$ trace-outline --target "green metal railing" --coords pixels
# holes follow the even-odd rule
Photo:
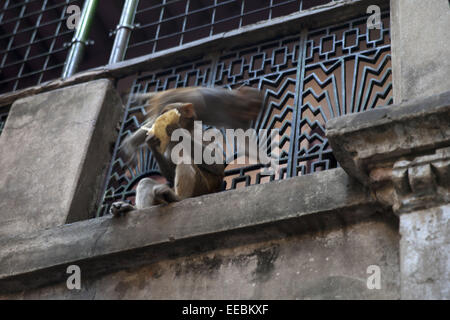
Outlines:
[[[71,42],[71,46],[66,61],[62,75],[62,78],[67,78],[75,74],[82,59],[86,45],[90,44],[90,41],[88,39],[89,35],[95,15],[95,12],[98,5],[98,0],[86,0],[84,4],[83,10],[81,15],[80,20],[76,29],[75,34]]]
[[[124,60],[126,50],[132,31],[135,27],[134,22],[136,12],[139,1],[137,0],[126,0],[123,8],[121,17],[120,22],[115,31],[115,35],[116,35],[109,62],[109,64],[115,63]]]
[[[107,18],[106,28],[115,29],[109,34],[115,36],[110,52],[108,47],[89,49],[85,48],[97,41],[97,46],[104,45],[110,46],[106,31],[104,35],[93,29],[99,15],[98,8],[108,2],[101,2],[97,0],[72,0],[44,1],[26,0],[18,1],[6,0],[0,7],[0,45],[4,47],[0,52],[0,94],[15,91],[53,79],[59,75],[64,79],[73,75],[81,69],[96,67],[101,64],[113,64],[131,58],[153,53],[169,48],[180,46],[196,40],[209,38],[218,33],[229,31],[263,20],[268,20],[294,12],[307,10],[311,7],[329,3],[335,0],[317,0],[313,2],[304,0],[257,1],[251,0],[241,0],[211,1],[206,5],[198,0],[165,0],[161,1],[143,0],[124,0],[119,22],[115,25],[116,16]],[[75,31],[64,27],[68,18],[66,10],[70,5],[83,6]],[[96,58],[92,59],[99,51],[103,57],[109,54],[109,61]],[[48,36],[53,22],[58,24],[54,35]],[[28,43],[25,39],[28,32],[33,34]],[[101,7],[104,16],[106,7]]]

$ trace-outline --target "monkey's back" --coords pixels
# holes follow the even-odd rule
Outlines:
[[[204,124],[218,127],[247,129],[251,121],[255,120],[260,111],[263,101],[262,94],[256,89],[245,87],[238,90],[229,90],[221,88],[190,87],[184,88],[172,89],[155,94],[149,101],[147,111],[151,118],[155,118],[162,113],[164,107],[170,104],[179,102],[184,103],[193,103],[197,119],[204,122]]]

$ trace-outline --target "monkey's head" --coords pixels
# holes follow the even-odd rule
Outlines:
[[[168,111],[173,109],[177,109],[180,113],[179,126],[182,128],[189,130],[193,129],[194,122],[197,118],[197,116],[195,112],[194,105],[191,103],[174,103],[166,105],[163,109],[162,108],[161,114],[163,114]]]
[[[161,111],[160,114],[162,114],[173,109],[177,109],[180,113],[182,117],[189,118],[196,118],[195,110],[194,109],[194,105],[191,103],[186,103],[178,102],[176,103],[172,103],[164,106]]]

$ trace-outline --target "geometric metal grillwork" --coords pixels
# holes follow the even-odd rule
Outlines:
[[[67,49],[63,43],[70,43],[73,31],[66,28],[66,10],[69,5],[74,4],[80,5],[80,1],[65,0],[51,1],[47,0],[39,1],[28,0],[18,1],[5,0],[0,7],[0,93],[10,92],[60,77],[65,60]]]
[[[157,0],[159,1],[141,0],[137,9],[135,17],[136,26],[132,34],[128,47],[127,58],[131,58],[178,46],[193,41],[210,37],[216,34],[236,29],[264,20],[270,20],[274,18],[309,9],[314,7],[332,2],[333,0],[212,0]]]
[[[380,106],[388,105],[393,103],[392,92],[392,77],[390,45],[389,13],[383,13],[382,18],[382,26],[380,30],[376,29],[366,30],[367,17],[339,25],[309,32],[305,48],[305,58],[301,73],[300,103],[297,109],[296,120],[296,133],[295,142],[293,176],[305,174],[336,167],[336,163],[325,135],[325,129],[326,123],[329,119],[350,113],[365,111]]]
[[[350,113],[359,112],[381,106],[392,104],[392,79],[390,45],[389,12],[383,12],[382,17],[382,30],[366,30],[367,16],[337,25],[317,30],[299,30],[298,34],[264,41],[250,46],[237,47],[212,55],[210,59],[195,61],[163,70],[149,71],[138,75],[131,88],[132,93],[152,92],[187,86],[217,86],[233,89],[245,84],[262,90],[265,98],[265,106],[254,124],[255,129],[267,129],[278,128],[282,134],[280,144],[280,170],[272,176],[261,176],[261,165],[245,165],[229,164],[226,169],[224,189],[232,189],[338,167],[325,135],[326,123],[329,119]],[[145,146],[139,151],[137,167],[129,167],[124,164],[117,151],[118,147],[125,137],[140,126],[145,116],[145,109],[129,99],[105,186],[104,198],[97,214],[102,215],[107,212],[111,203],[118,200],[134,200],[136,185],[141,178],[147,176],[159,177],[158,166]]]
[[[296,102],[296,86],[298,82],[299,52],[301,38],[299,34],[289,37],[264,42],[255,46],[235,48],[223,53],[219,58],[214,71],[214,86],[220,86],[232,89],[245,85],[257,88],[264,92],[265,98],[265,109],[261,112],[254,125],[254,129],[280,129],[280,146],[281,152],[279,160],[281,170],[273,176],[261,176],[262,165],[245,165],[231,164],[227,166],[226,175],[226,188],[236,188],[240,186],[264,182],[271,180],[286,178],[288,173],[289,157],[292,139],[293,127],[292,121]]]
[[[141,73],[135,80],[130,92],[137,93],[153,92],[188,86],[198,86],[223,87],[231,89],[246,85],[260,89],[264,93],[265,105],[253,126],[256,129],[279,129],[281,134],[280,147],[280,170],[272,176],[261,176],[262,165],[239,165],[234,163],[227,165],[224,189],[232,189],[311,173],[337,167],[337,163],[325,135],[326,123],[329,119],[350,113],[359,112],[381,106],[392,104],[392,79],[390,43],[389,12],[383,12],[381,29],[367,30],[367,16],[345,23],[316,30],[302,30],[298,34],[266,41],[250,46],[237,47],[220,53],[207,60],[196,61],[166,69]],[[117,152],[118,147],[125,137],[140,126],[145,116],[145,109],[129,100],[106,183],[103,201],[98,214],[104,215],[112,202],[119,200],[134,200],[136,186],[140,179],[147,176],[159,177],[158,167],[149,150],[144,147],[139,151],[137,167],[130,167],[124,164]]]

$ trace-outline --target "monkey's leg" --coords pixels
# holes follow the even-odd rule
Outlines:
[[[137,186],[136,191],[136,208],[139,209],[150,207],[156,204],[155,201],[153,192],[153,188],[157,185],[158,185],[158,182],[150,178],[145,178],[141,180],[140,180]]]
[[[157,204],[168,204],[174,202],[180,201],[181,199],[175,192],[175,191],[166,184],[159,184],[153,188],[153,193]]]
[[[194,197],[219,191],[224,177],[205,170],[198,166],[193,164],[180,164],[176,166],[175,188],[175,192],[182,200],[190,197]]]
[[[154,205],[162,204],[166,204],[180,200],[172,189],[168,185],[160,183],[152,179],[148,178],[143,178],[139,183],[136,190],[136,209],[142,209],[150,207]]]
[[[145,179],[140,180],[137,187],[136,192],[136,207],[130,204],[122,201],[115,202],[111,205],[110,212],[112,214],[115,216],[121,216],[128,212],[133,210],[146,208],[151,206],[155,204],[153,192],[154,185],[155,187],[159,183],[152,179],[148,178],[143,178]]]
[[[155,205],[162,204],[166,204],[174,202],[181,200],[175,193],[168,185],[160,183],[150,178],[145,178],[140,180],[136,189],[136,206],[131,205],[123,201],[115,202],[111,205],[110,213],[116,216],[121,216],[130,211],[138,209],[143,209],[148,208]]]

